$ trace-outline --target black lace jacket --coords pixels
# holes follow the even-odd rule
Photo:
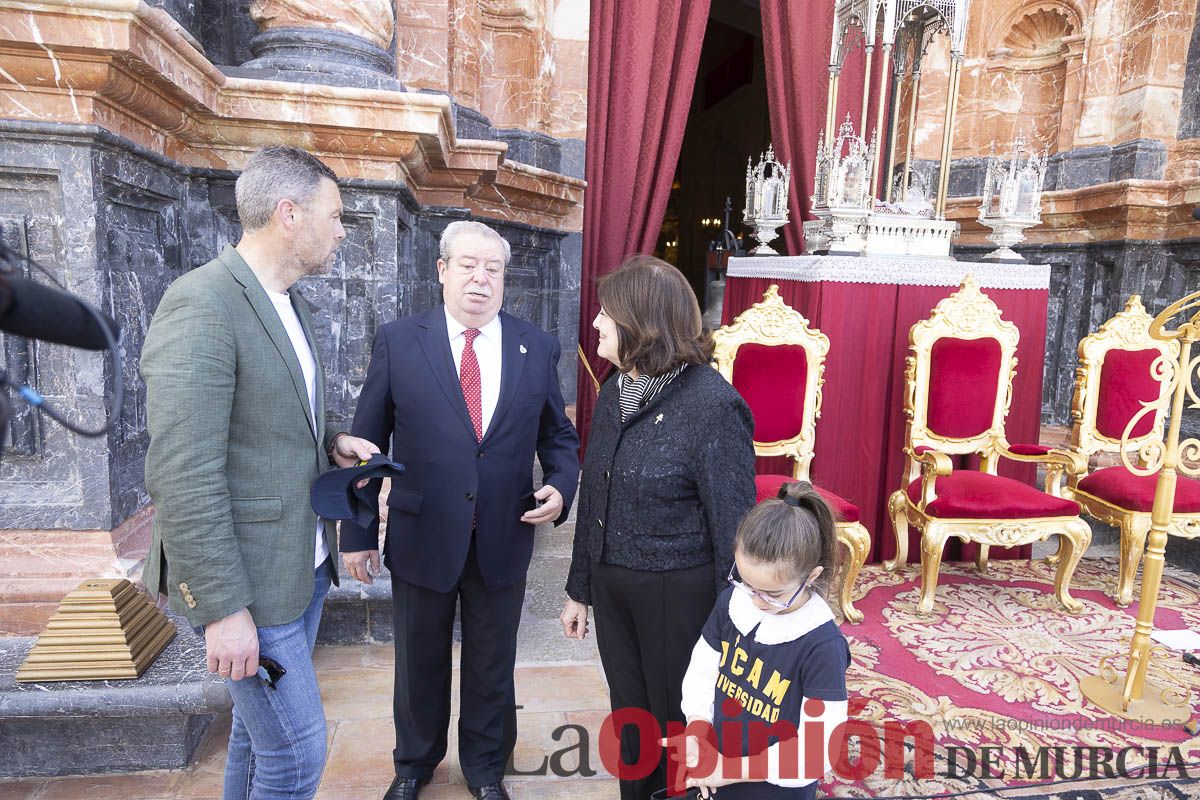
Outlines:
[[[636,570],[661,572],[712,563],[718,592],[724,588],[732,559],[732,546],[738,523],[755,502],[753,422],[749,408],[734,388],[709,366],[689,366],[625,424],[621,424],[617,380],[609,379],[601,389],[593,416],[580,490],[573,555],[566,588],[571,599],[589,604],[592,565],[600,561]]]

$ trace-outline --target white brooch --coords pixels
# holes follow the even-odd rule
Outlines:
[[[527,350],[526,346],[522,344],[519,348],[519,352],[522,354],[526,354]]]
[[[664,415],[660,412],[655,419],[655,423],[656,425],[660,423],[663,419]]]

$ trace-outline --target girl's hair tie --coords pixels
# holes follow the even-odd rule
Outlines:
[[[794,496],[789,490],[794,487],[801,489],[807,489],[811,490],[811,484],[806,482],[801,481],[799,482],[791,482],[783,484],[779,489],[777,493],[777,498],[782,500],[788,505],[794,508],[803,508],[804,504],[802,498]]]

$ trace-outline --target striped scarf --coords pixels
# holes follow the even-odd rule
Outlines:
[[[668,372],[657,376],[641,375],[637,379],[632,378],[626,373],[621,373],[618,378],[619,403],[621,411],[621,422],[625,422],[644,407],[672,380],[682,372],[687,364],[680,364]]]

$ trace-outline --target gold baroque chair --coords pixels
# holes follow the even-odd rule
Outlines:
[[[1077,475],[1087,467],[1078,454],[1031,445],[1008,445],[1004,425],[1011,401],[1019,333],[968,275],[957,291],[938,303],[929,318],[912,325],[905,374],[905,470],[900,489],[889,498],[889,510],[896,536],[896,557],[884,564],[891,571],[907,561],[909,524],[921,532],[922,583],[918,611],[928,614],[933,608],[939,569],[945,543],[950,536],[980,545],[977,563],[981,572],[986,571],[989,546],[1023,546],[1058,533],[1062,538],[1055,587],[1058,598],[1067,611],[1076,612],[1083,606],[1068,591],[1076,566],[1091,540],[1091,530],[1079,515],[1079,505],[1061,495],[1060,478],[1064,471]],[[1000,458],[1047,466],[1046,492],[996,474]],[[951,456],[979,455],[979,470],[954,469]]]
[[[758,502],[775,496],[781,484],[795,480],[810,481],[810,466],[814,456],[816,421],[820,416],[824,367],[830,344],[827,335],[810,327],[804,316],[781,300],[777,285],[771,285],[760,302],[738,316],[732,324],[714,331],[716,369],[740,392],[753,413],[755,425],[755,452],[757,456],[788,456],[793,462],[792,475],[757,475],[756,482]],[[815,487],[837,514],[837,539],[850,552],[840,571],[839,601],[846,621],[860,623],[864,614],[853,607],[852,592],[855,580],[866,559],[871,542],[857,506],[827,490]]]
[[[1099,453],[1121,453],[1123,449],[1135,453],[1162,441],[1170,390],[1166,371],[1179,360],[1179,341],[1161,341],[1150,336],[1151,316],[1146,311],[1138,295],[1132,295],[1124,309],[1080,342],[1072,408],[1071,449],[1087,461]],[[1150,528],[1156,475],[1137,475],[1121,463],[1071,477],[1069,492],[1088,516],[1120,529],[1120,564],[1114,600],[1121,607],[1132,602],[1133,583]],[[1186,538],[1200,537],[1200,481],[1180,475],[1177,480],[1173,519],[1167,533]]]

